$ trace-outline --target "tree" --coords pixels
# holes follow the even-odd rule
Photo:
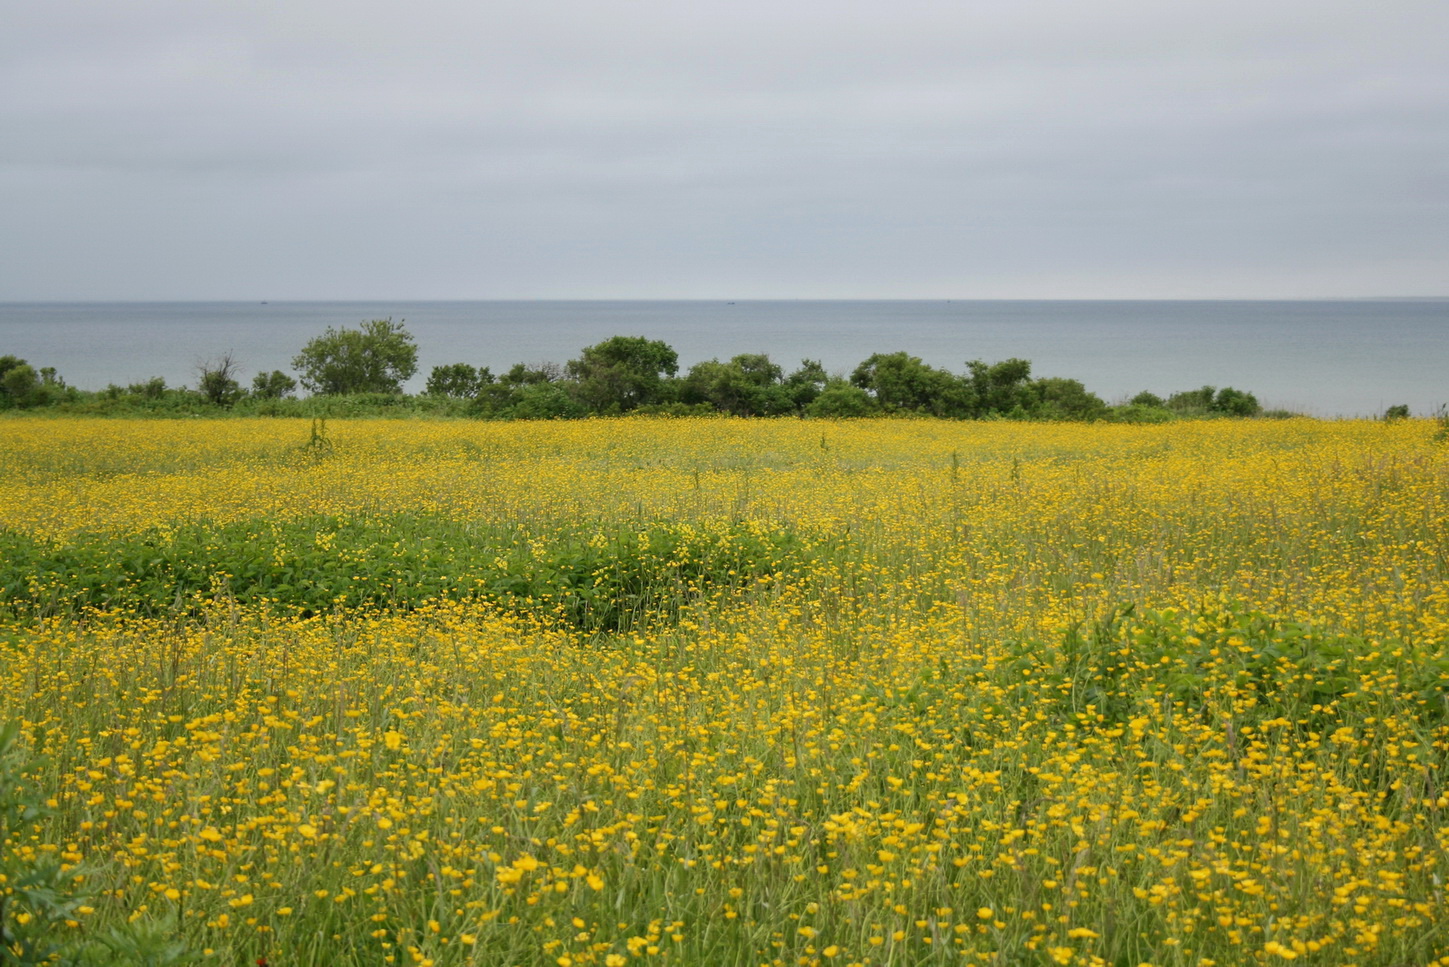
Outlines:
[[[252,392],[254,396],[263,399],[280,399],[289,395],[295,391],[297,387],[296,380],[279,370],[275,370],[270,373],[258,373],[252,383]]]
[[[197,367],[199,373],[198,390],[207,401],[216,406],[230,407],[243,395],[243,391],[235,376],[237,364],[232,353],[228,351],[217,358],[203,361]]]
[[[665,377],[673,377],[678,371],[678,354],[664,342],[637,337],[616,336],[583,350],[579,359],[567,363],[568,373],[578,381],[578,392],[583,402],[596,412],[626,412],[640,406],[668,402],[668,384]]]
[[[38,371],[24,360],[12,355],[0,356],[0,409],[46,406],[66,399],[74,399],[76,394],[57,374],[53,367],[43,367]]]
[[[1216,389],[1209,384],[1198,389],[1173,393],[1165,403],[1168,408],[1187,416],[1201,416],[1211,414],[1246,417],[1260,415],[1262,408],[1253,394],[1228,387]]]
[[[28,365],[26,361],[13,355],[0,356],[0,381],[3,381],[5,376],[10,370],[23,365]]]
[[[520,362],[515,364],[499,378],[499,382],[509,387],[513,388],[559,382],[565,375],[563,368],[553,361],[544,361],[533,366]]]
[[[1166,402],[1167,408],[1186,415],[1202,415],[1211,411],[1216,390],[1212,385],[1205,385],[1199,389],[1182,391],[1171,394]]]
[[[1012,358],[993,364],[987,364],[979,359],[968,362],[969,380],[974,391],[976,415],[982,417],[994,415],[1002,416],[1030,408],[1034,401],[1032,392],[1029,385],[1031,365],[1029,361],[1017,358]]]
[[[467,363],[456,363],[434,367],[426,384],[425,392],[429,395],[465,399],[476,398],[482,386],[493,382],[494,378],[488,367],[484,367],[480,370]]]
[[[1142,391],[1130,399],[1130,405],[1157,408],[1165,408],[1167,404],[1161,397],[1149,391]]]
[[[1029,385],[1036,400],[1030,410],[1031,416],[1040,419],[1089,421],[1104,419],[1110,410],[1101,398],[1087,390],[1081,382],[1074,379],[1055,377],[1038,378]]]
[[[784,383],[785,391],[796,411],[803,414],[806,410],[820,395],[831,380],[820,361],[809,359],[802,359],[800,367],[785,378]]]
[[[144,381],[131,384],[124,389],[123,393],[141,400],[156,401],[163,399],[167,395],[168,389],[164,378],[157,376]]]
[[[509,407],[506,411],[508,418],[534,420],[579,418],[587,415],[585,408],[568,391],[565,385],[555,381],[544,381],[517,387],[511,394]]]
[[[813,417],[836,418],[865,417],[877,411],[877,402],[866,390],[843,379],[831,378],[812,402],[805,408],[806,415]]]
[[[24,360],[12,355],[0,356],[0,406],[21,408],[31,405],[40,385],[39,377],[33,367]]]
[[[1262,408],[1254,394],[1229,387],[1225,387],[1217,391],[1211,405],[1211,411],[1232,416],[1245,417],[1260,415]]]
[[[311,340],[293,360],[293,366],[300,373],[302,385],[310,392],[320,395],[338,395],[360,393],[401,393],[403,383],[414,375],[417,369],[417,350],[413,338],[401,324],[386,319],[369,321],[357,329],[336,329],[329,327],[323,335]]]
[[[929,366],[919,358],[903,352],[874,354],[861,363],[852,373],[850,382],[860,388],[868,391],[883,410],[929,413],[939,416],[964,417],[971,415],[972,401],[969,385],[948,371]]]
[[[740,416],[778,415],[793,409],[793,403],[783,384],[783,370],[763,354],[742,354],[734,357],[727,363],[711,360],[695,364],[681,383],[680,398],[683,403],[708,403],[725,412]]]

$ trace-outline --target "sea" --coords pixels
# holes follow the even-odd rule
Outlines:
[[[1252,391],[1265,406],[1322,417],[1374,417],[1401,403],[1418,415],[1430,415],[1449,402],[1449,298],[1347,301],[443,301],[0,303],[0,353],[54,368],[69,385],[91,390],[161,377],[171,386],[195,385],[199,366],[227,352],[238,362],[244,383],[256,372],[287,371],[305,343],[326,330],[386,318],[403,323],[419,347],[419,371],[407,389],[421,391],[432,366],[465,362],[501,373],[515,363],[567,362],[587,346],[617,334],[663,340],[678,352],[682,371],[697,361],[763,352],[788,371],[808,357],[843,375],[872,353],[903,351],[958,373],[972,360],[1028,359],[1034,376],[1074,377],[1109,402],[1120,402],[1145,389],[1161,395],[1207,385]]]

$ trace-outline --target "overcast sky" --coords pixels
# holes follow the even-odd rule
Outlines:
[[[7,4],[0,36],[0,300],[503,298],[1074,298],[1309,297],[1449,294],[1449,4],[1442,0],[955,0],[413,0],[47,0]]]

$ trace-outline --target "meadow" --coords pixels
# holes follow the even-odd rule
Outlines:
[[[1432,421],[1217,420],[1145,425],[879,420],[595,419],[562,423],[256,419],[131,421],[13,417],[0,421],[0,721],[14,724],[0,811],[0,963],[48,945],[76,962],[307,965],[1012,965],[1449,964],[1443,884],[1449,872],[1449,451]]]

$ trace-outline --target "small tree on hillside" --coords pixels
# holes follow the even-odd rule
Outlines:
[[[386,319],[367,322],[358,329],[336,329],[329,327],[324,334],[310,341],[293,360],[293,365],[300,375],[302,385],[310,392],[321,395],[338,395],[360,393],[401,393],[403,383],[417,372],[417,349],[413,339],[402,324]]]

